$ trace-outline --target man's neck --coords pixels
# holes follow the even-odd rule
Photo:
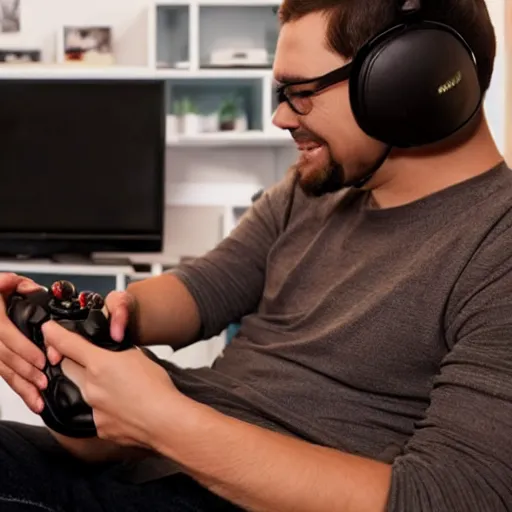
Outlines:
[[[381,208],[389,208],[403,205],[422,198],[488,171],[503,161],[503,157],[500,153],[494,141],[487,124],[483,118],[470,138],[461,144],[444,150],[436,149],[408,150],[394,152],[365,188],[371,189],[373,202]]]

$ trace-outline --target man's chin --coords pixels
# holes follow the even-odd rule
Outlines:
[[[337,165],[331,165],[326,169],[306,175],[301,175],[299,182],[301,188],[307,196],[318,197],[328,194],[337,192],[345,187],[344,180],[344,173],[342,167],[336,164]]]

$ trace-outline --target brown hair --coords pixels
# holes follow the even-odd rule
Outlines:
[[[281,24],[293,21],[313,12],[324,12],[329,20],[327,36],[328,47],[346,58],[353,58],[360,47],[369,39],[398,19],[399,0],[283,0],[279,13]],[[458,31],[470,46],[477,61],[480,85],[484,93],[489,87],[493,71],[496,51],[496,41],[494,29],[484,0],[425,0],[422,10],[427,20],[443,23]]]

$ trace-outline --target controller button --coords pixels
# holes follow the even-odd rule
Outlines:
[[[87,307],[92,310],[95,309],[101,310],[102,309],[104,305],[104,301],[103,297],[99,294],[98,293],[94,293],[88,297]]]
[[[78,301],[81,308],[86,308],[88,304],[89,298],[94,293],[91,291],[81,291],[78,297]]]
[[[74,285],[70,282],[65,280],[61,280],[53,283],[51,287],[51,293],[57,300],[62,301],[69,301],[76,296],[76,289]]]

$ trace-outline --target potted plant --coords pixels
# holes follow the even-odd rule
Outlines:
[[[200,118],[198,114],[197,107],[189,98],[185,97],[181,103],[182,124],[183,128],[183,133],[188,134],[196,134],[200,131],[199,127],[200,123]]]
[[[239,108],[238,103],[235,98],[227,98],[221,105],[219,112],[219,127],[221,131],[235,130],[236,125],[236,121],[239,114]]]
[[[175,100],[172,104],[171,114],[167,115],[166,122],[166,131],[168,135],[176,135],[182,132],[183,128],[182,124],[183,124],[182,106],[180,101]]]

